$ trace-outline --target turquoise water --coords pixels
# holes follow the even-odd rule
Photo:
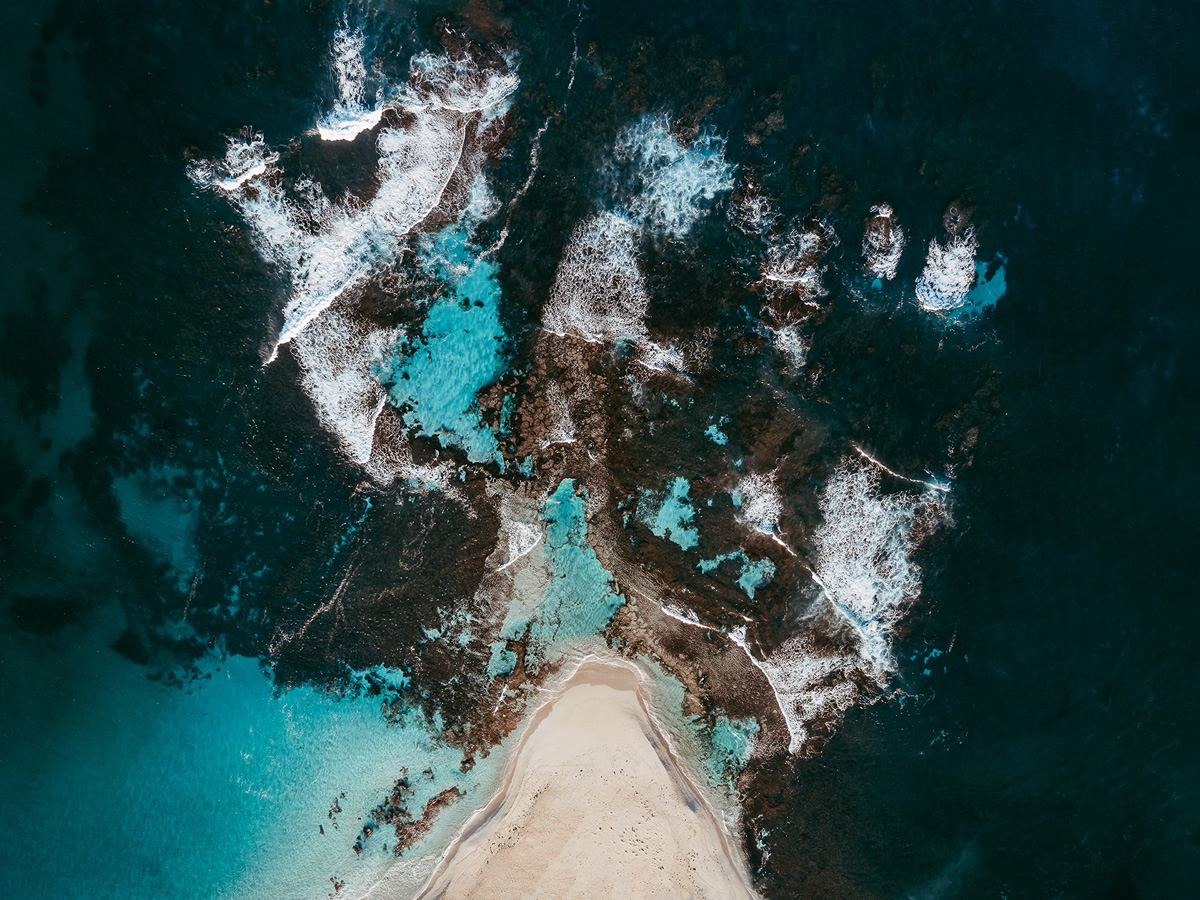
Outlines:
[[[508,650],[506,641],[501,640],[490,643],[490,655],[488,669],[488,675],[493,678],[508,675],[516,668],[517,657],[514,651]]]
[[[769,559],[751,560],[742,549],[721,554],[711,559],[702,559],[696,566],[702,573],[709,574],[725,562],[735,561],[739,563],[739,575],[737,582],[739,587],[752,601],[755,597],[755,591],[767,584],[773,579],[775,572],[774,563]]]
[[[706,762],[709,776],[713,783],[731,788],[749,761],[760,726],[754,718],[732,719],[720,714],[708,734],[710,749]]]
[[[488,622],[456,620],[483,582],[502,493],[525,475],[529,495],[552,498],[528,523],[553,531],[519,568],[528,594],[510,614],[548,654],[600,644],[638,646],[639,617],[611,616],[622,600],[609,572],[671,581],[703,622],[741,622],[763,662],[793,637],[823,636],[804,599],[816,591],[782,545],[803,554],[823,519],[816,501],[837,462],[860,446],[897,474],[880,473],[884,493],[921,491],[909,478],[955,481],[944,532],[919,551],[923,590],[893,645],[895,701],[850,711],[818,754],[751,759],[741,789],[749,860],[765,897],[1195,897],[1200,791],[1192,581],[1198,485],[1200,331],[1192,270],[1200,192],[1199,4],[1044,2],[841,4],[213,4],[134,0],[10,3],[5,108],[11,114],[0,239],[9,277],[0,305],[0,563],[4,896],[324,898],[344,876],[349,896],[389,859],[378,833],[355,858],[349,833],[402,771],[437,770],[420,795],[452,783],[458,762],[409,711],[387,729],[375,702],[300,688],[278,696],[257,657],[293,684],[329,685],[339,663],[412,665],[412,689],[464,726],[494,685],[465,677],[464,656],[498,676],[519,662]],[[281,254],[308,247],[362,276],[329,310],[349,326],[334,357],[354,364],[323,387],[363,424],[375,395],[359,335],[408,332],[390,354],[381,451],[398,415],[460,456],[452,493],[428,483],[381,483],[334,448],[288,353],[261,365],[290,297],[291,261],[263,257],[258,225],[282,228]],[[405,237],[361,225],[379,181],[379,133],[322,142],[312,125],[393,102],[415,52],[450,53],[445,73],[422,69],[446,102],[460,102],[486,69],[521,82],[472,132],[440,209]],[[630,332],[646,343],[564,357],[536,332],[573,233],[608,214],[629,225],[625,252],[649,301]],[[252,226],[215,191],[194,189],[189,162],[220,159],[244,123],[280,153],[273,183],[298,204]],[[722,778],[744,759],[754,714],[761,748],[774,745],[775,696],[764,690],[680,724],[681,742]],[[555,423],[538,420],[545,372],[583,360],[601,379],[572,447],[548,446],[496,476],[497,446],[540,447]],[[975,285],[955,311],[923,312],[913,300],[930,240],[944,245],[952,206],[978,234]],[[785,299],[762,281],[783,237],[819,224],[829,240],[813,262],[825,294]],[[864,216],[886,199],[908,239],[894,277],[871,281],[862,257]],[[412,137],[413,163],[458,140],[452,113],[431,133],[399,111],[379,121]],[[763,523],[748,487],[724,501],[738,474],[776,473],[782,513]],[[364,28],[355,92],[330,69],[332,34]],[[796,318],[808,359],[790,366],[765,330],[769,312]],[[505,404],[494,427],[475,399],[505,367]],[[590,515],[640,524],[603,548],[583,520]],[[318,626],[279,653],[275,625],[317,614]],[[642,371],[657,351],[686,362],[687,374]],[[685,654],[710,634],[669,622]],[[393,160],[427,188],[436,173]],[[596,246],[597,287],[613,264]],[[345,789],[336,832],[328,803]]]
[[[726,445],[728,441],[727,435],[715,424],[710,424],[705,431],[705,435],[716,444],[720,446]]]
[[[691,524],[694,515],[689,496],[690,484],[686,478],[676,477],[663,497],[659,499],[649,491],[644,491],[638,508],[639,516],[657,537],[670,539],[684,550],[693,549],[699,542],[699,531]]]
[[[663,495],[659,496],[643,488],[637,508],[638,518],[658,537],[671,540],[683,550],[693,550],[699,545],[700,531],[693,523],[695,514],[690,496],[690,482],[685,478],[677,476]],[[709,574],[726,562],[739,563],[737,585],[752,601],[755,597],[756,591],[772,581],[775,573],[775,564],[768,558],[753,560],[739,548],[710,558],[699,560],[695,567],[705,574]],[[719,432],[716,425],[710,425],[706,434],[720,445],[725,444],[725,435]],[[741,492],[735,489],[731,494],[735,506],[740,507],[742,502]],[[712,437],[714,430],[721,440]],[[710,497],[708,505],[713,505]]]
[[[731,560],[744,558],[742,554],[738,551],[732,552],[720,555],[711,559],[702,559],[697,565],[701,572],[707,574],[717,569],[721,563]]]
[[[743,564],[741,574],[737,582],[738,586],[753,600],[755,596],[755,590],[762,587],[771,581],[775,573],[774,563],[769,559],[764,558],[753,562],[746,560]]]
[[[1008,260],[1000,253],[993,263],[976,262],[976,284],[968,293],[962,306],[950,311],[946,316],[948,323],[965,322],[976,319],[987,310],[993,308],[1005,295],[1007,288],[1005,269]],[[994,269],[989,278],[988,271]]]
[[[529,628],[532,655],[536,651],[551,655],[557,645],[593,635],[601,631],[626,600],[615,590],[612,575],[602,565],[587,540],[586,491],[571,479],[564,479],[547,499],[541,513],[546,535],[544,555],[548,579],[541,601],[531,608],[518,600],[510,611],[501,631],[501,638],[517,639]],[[502,674],[515,665],[515,661],[493,644],[490,672]]]
[[[176,688],[147,678],[145,669],[118,656],[102,642],[89,642],[62,659],[63,669],[47,674],[44,659],[30,659],[4,688],[6,712],[31,724],[22,743],[7,749],[0,784],[9,810],[0,826],[5,846],[24,848],[6,861],[0,880],[5,896],[116,898],[324,898],[333,875],[353,889],[369,886],[393,858],[382,848],[391,836],[379,831],[359,858],[352,848],[364,816],[382,800],[406,767],[413,774],[432,768],[433,778],[413,778],[415,808],[452,783],[471,791],[480,774],[467,783],[459,771],[461,752],[434,739],[438,726],[410,710],[389,726],[381,715],[379,697],[340,697],[302,686],[278,695],[258,662],[237,656],[200,663],[200,679]],[[6,660],[25,659],[29,650],[4,637]],[[342,811],[329,817],[335,797]]]
[[[688,691],[676,677],[663,668],[661,661],[650,655],[637,654],[635,658],[649,677],[644,683],[659,721],[678,743],[675,748],[683,758],[693,763],[691,771],[706,779],[710,785],[728,795],[736,789],[738,777],[749,763],[761,727],[753,717],[735,718],[720,712],[711,719],[688,714]]]
[[[405,409],[404,420],[422,435],[439,437],[445,443],[461,447],[472,462],[502,461],[496,435],[481,422],[475,398],[477,392],[496,380],[504,372],[504,330],[499,317],[500,288],[496,280],[496,266],[490,261],[478,258],[463,224],[448,227],[420,245],[419,263],[445,281],[452,294],[437,301],[430,309],[419,338],[399,354],[386,375],[391,402]]]

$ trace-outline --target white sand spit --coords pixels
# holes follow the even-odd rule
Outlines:
[[[716,898],[754,898],[743,861],[706,800],[689,777],[651,714],[638,672],[628,663],[591,660],[583,663],[558,694],[536,713],[519,743],[497,796],[476,814],[442,860],[420,898],[452,900],[459,898]]]

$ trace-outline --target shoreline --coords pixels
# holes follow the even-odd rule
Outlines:
[[[460,897],[486,896],[494,898],[535,896],[610,897],[616,892],[626,895],[756,898],[744,859],[723,827],[721,819],[674,749],[647,696],[645,672],[628,660],[587,656],[560,686],[548,690],[548,698],[533,712],[507,764],[499,786],[489,801],[474,812],[442,855],[417,897],[423,900],[453,900]]]

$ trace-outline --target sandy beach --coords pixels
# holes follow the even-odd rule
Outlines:
[[[531,898],[755,898],[741,855],[651,717],[638,672],[631,664],[614,661],[584,661],[558,693],[535,714],[519,743],[495,798],[471,819],[458,839],[451,845],[419,897],[428,900]]]

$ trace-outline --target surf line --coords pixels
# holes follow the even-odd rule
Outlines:
[[[909,483],[921,485],[942,493],[949,493],[950,486],[931,481],[914,478],[904,475],[890,468],[881,461],[869,453],[853,440],[850,445],[860,456],[883,471],[896,478]]]
[[[497,572],[502,571],[513,565],[533,551],[541,541],[545,534],[539,534],[533,543],[526,549],[522,551],[497,568]]]

